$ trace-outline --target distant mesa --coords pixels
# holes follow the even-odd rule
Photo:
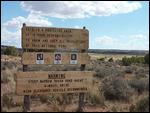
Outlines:
[[[115,55],[115,54],[130,55],[145,55],[150,52],[148,51],[150,50],[122,50],[108,49],[90,49],[86,50],[86,53],[93,53],[106,54]],[[78,53],[82,51],[78,50],[57,50],[57,52],[78,52]],[[3,45],[1,45],[1,55],[4,54],[5,49],[9,46]],[[22,48],[18,48],[19,54],[22,54],[23,52]]]

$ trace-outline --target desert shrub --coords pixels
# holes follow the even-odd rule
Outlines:
[[[11,63],[13,62],[8,61],[4,61],[2,65],[8,68],[9,69],[11,69],[15,66]]]
[[[130,86],[129,87],[127,81],[125,81],[122,77],[110,76],[112,77],[107,78],[103,81],[103,85],[101,87],[100,91],[104,92],[104,95],[106,99],[111,100],[121,100],[130,101],[130,98],[134,91],[132,90]]]
[[[103,78],[109,76],[113,75],[112,74],[111,70],[112,72],[112,70],[108,68],[101,66],[99,68],[98,66],[95,70],[95,72],[94,76],[96,77]]]
[[[139,79],[134,78],[130,80],[128,84],[138,92],[139,94],[143,92],[144,91],[149,91],[149,79],[148,78],[144,79],[143,78]]]
[[[48,98],[48,96],[46,95],[41,95],[43,94],[39,95],[38,96],[41,102],[45,102],[43,103],[47,102]]]
[[[146,97],[138,101],[136,105],[136,111],[141,112],[149,112],[149,97],[150,96]]]
[[[9,76],[6,74],[1,74],[1,83],[6,83],[6,85],[9,81],[10,83]]]
[[[52,105],[51,103],[53,109],[55,112],[59,112],[59,103],[56,101],[52,101]]]
[[[129,109],[130,112],[149,112],[149,96],[146,97],[141,99],[135,104],[137,105],[131,105]]]
[[[87,65],[86,64],[85,70],[90,71],[94,71],[95,68],[93,67],[95,66]]]
[[[93,94],[95,93],[87,93],[86,96],[86,98],[88,102],[87,103],[92,106],[101,105],[101,106],[105,106],[105,98],[103,94],[101,93],[98,94],[98,93]]]
[[[6,70],[7,68],[5,65],[4,66],[2,62],[1,65],[1,70]]]
[[[101,79],[106,77],[113,76],[124,77],[125,73],[124,70],[120,69],[121,68],[110,67],[110,68],[102,66],[98,66],[100,67],[96,67],[95,71],[94,76],[100,78]]]
[[[55,101],[56,102],[57,101],[59,105],[70,104],[73,97],[73,94],[54,94],[56,95],[52,95],[51,100],[51,101]]]
[[[20,61],[6,61],[2,62],[2,67],[8,68],[9,69],[13,69],[14,67],[18,67],[22,66]]]
[[[136,57],[132,56],[131,58],[123,57],[122,59],[123,65],[128,66],[132,64],[133,63],[145,64],[145,58],[143,57]]]
[[[112,106],[111,110],[113,111],[111,112],[119,112],[119,106]]]
[[[6,55],[18,56],[19,53],[17,48],[13,46],[8,46],[4,52],[5,56]]]
[[[146,78],[147,77],[145,73],[138,73],[133,77],[137,79],[143,78]]]
[[[123,65],[128,66],[132,64],[130,63],[132,63],[130,59],[126,57],[123,57],[122,59]]]
[[[132,73],[133,71],[134,70],[130,67],[127,67],[125,71],[127,73]]]
[[[149,53],[145,55],[144,60],[145,58],[145,63],[149,65]]]
[[[111,58],[107,61],[112,62],[114,61],[113,58]]]
[[[105,61],[105,58],[99,58],[96,60],[101,61]]]
[[[13,104],[13,99],[6,94],[3,94],[2,101],[2,105],[8,108],[9,109]]]

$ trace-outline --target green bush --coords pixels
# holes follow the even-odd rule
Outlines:
[[[144,63],[149,65],[149,54],[150,53],[146,54],[145,58],[144,56],[145,61],[146,62]]]
[[[4,52],[5,56],[6,55],[18,56],[19,53],[17,48],[13,46],[8,46]]]
[[[101,61],[105,61],[105,58],[98,58],[97,60]]]
[[[121,77],[111,76],[113,77],[110,77],[104,80],[103,83],[102,87],[101,87],[100,91],[104,92],[104,95],[106,99],[111,100],[119,100],[130,101],[130,97],[131,97],[133,93],[133,89],[129,86],[128,87],[127,81],[123,80],[125,79]]]
[[[133,63],[145,64],[145,58],[143,57],[136,57],[132,56],[131,58],[123,57],[122,59],[123,65],[128,66],[132,64]]]
[[[143,92],[144,91],[149,91],[149,79],[147,78],[142,78],[140,79],[134,78],[129,81],[129,85],[136,90],[139,94]]]
[[[45,102],[43,103],[47,102],[48,98],[48,96],[46,95],[38,95],[39,98],[41,102]]]
[[[127,73],[131,73],[129,74],[133,73],[133,69],[130,67],[126,67],[128,68],[124,71]]]
[[[87,100],[89,105],[94,106],[98,105],[105,106],[105,98],[103,94],[101,93],[98,94],[98,93],[95,94],[89,93],[86,94],[86,98]]]
[[[129,58],[123,57],[122,59],[123,65],[127,66],[131,65],[132,62],[131,61]]]
[[[113,58],[111,58],[107,61],[112,62],[114,61]]]
[[[136,111],[141,112],[149,112],[149,97],[150,96],[146,97],[138,101],[136,105]]]
[[[130,112],[149,112],[149,96],[146,97],[141,99],[135,104],[137,105],[131,105],[129,109]]]
[[[2,101],[2,105],[8,108],[9,110],[10,108],[11,106],[12,108],[13,103],[13,99],[10,97],[6,95],[8,94],[3,94]]]

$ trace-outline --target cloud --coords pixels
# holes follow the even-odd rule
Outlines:
[[[147,37],[145,35],[139,34],[137,35],[133,35],[129,36],[132,38],[141,39],[146,39]]]
[[[141,41],[136,39],[132,39],[132,40],[127,41],[129,42],[123,43],[118,43],[118,45],[120,48],[126,50],[124,49],[133,50],[149,50],[149,41],[141,42]]]
[[[17,16],[19,17],[14,18],[11,20],[3,24],[5,27],[10,28],[15,28],[20,29],[21,28],[23,23],[26,23],[27,26],[52,26],[52,23],[47,20],[49,19],[41,16],[42,15],[29,14],[27,17],[27,18],[21,16]]]
[[[108,46],[113,46],[115,41],[117,41],[117,39],[112,38],[108,36],[102,36],[104,37],[95,38],[95,42],[99,44],[99,45]]]
[[[6,29],[7,28],[2,28],[1,33],[1,44],[6,45],[8,45],[18,47],[20,48],[21,46],[21,30],[20,29],[14,32],[11,32]]]
[[[24,10],[29,11],[33,14],[47,15],[51,17],[62,18],[82,18],[94,16],[108,16],[112,14],[129,13],[142,7],[142,5],[138,2],[130,2],[130,3],[126,1],[22,1],[20,5]]]
[[[74,26],[74,28],[79,29],[82,27],[76,26]]]

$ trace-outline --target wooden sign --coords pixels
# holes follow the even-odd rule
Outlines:
[[[89,31],[86,29],[78,29],[64,28],[60,28],[42,27],[33,27],[25,26],[23,27],[22,28],[22,48],[25,49],[60,49],[67,50],[65,49],[72,50],[87,50],[89,47]]]
[[[38,64],[36,65],[40,64],[49,65],[53,65],[57,64],[59,65],[63,64],[61,65],[68,64],[76,64],[80,65],[83,64],[87,64],[89,63],[90,55],[89,57],[88,53],[60,53],[44,52],[39,53],[33,52],[24,52],[22,55],[22,64],[25,65],[33,65]]]
[[[17,73],[16,88],[16,94],[21,96],[22,95],[27,95],[42,94],[46,94],[63,93],[76,93],[91,92],[93,87],[93,79],[92,81],[93,72],[91,71],[52,71],[46,72],[48,71],[43,72],[39,72],[35,71],[37,72],[21,72]]]

